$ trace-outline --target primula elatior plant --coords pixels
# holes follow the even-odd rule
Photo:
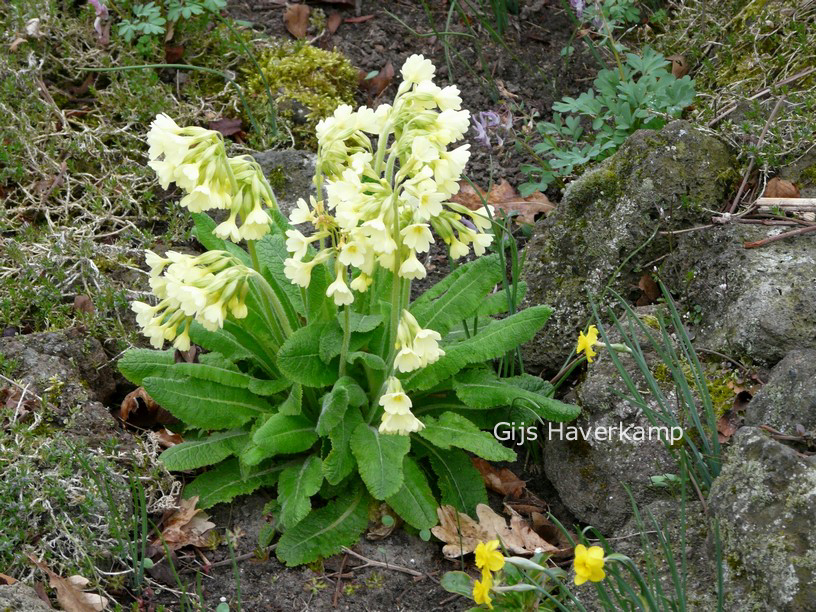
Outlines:
[[[174,351],[131,350],[120,360],[119,369],[184,424],[184,442],[165,451],[161,459],[172,470],[192,470],[214,465],[186,487],[185,496],[199,495],[199,507],[208,507],[262,487],[277,486],[278,557],[290,565],[309,562],[352,544],[367,526],[371,498],[384,501],[411,527],[424,531],[437,523],[437,498],[468,513],[487,500],[483,481],[465,451],[489,460],[513,460],[516,455],[484,430],[501,420],[527,424],[537,419],[568,420],[577,417],[578,408],[551,399],[547,383],[528,375],[499,379],[489,364],[534,337],[551,312],[541,305],[495,320],[490,316],[508,311],[505,294],[492,292],[504,274],[497,255],[484,255],[492,240],[490,210],[479,214],[450,201],[469,155],[468,145],[449,149],[470,127],[455,86],[440,88],[433,83],[434,65],[415,54],[402,66],[403,81],[392,104],[354,110],[344,105],[317,126],[318,150],[315,183],[317,197],[299,201],[288,222],[277,209],[275,198],[258,165],[249,157],[228,158],[220,134],[195,127],[178,127],[168,116],[158,115],[148,136],[151,164],[165,188],[173,182],[186,193],[180,203],[193,213],[197,238],[208,251],[198,256],[169,252],[163,257],[147,252],[155,304],[133,303],[139,324],[157,350],[167,341],[184,351],[193,343],[205,349],[196,363],[175,363]],[[481,257],[461,266],[411,303],[411,281],[427,275],[419,258],[435,240],[432,228],[456,260],[472,250]],[[226,211],[226,220],[217,225],[205,212],[214,208]]]

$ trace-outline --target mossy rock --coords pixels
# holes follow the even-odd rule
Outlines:
[[[674,121],[658,132],[643,130],[634,133],[615,154],[570,184],[562,201],[550,215],[536,226],[536,232],[528,247],[525,269],[530,304],[549,304],[555,311],[546,328],[526,350],[525,362],[535,369],[558,370],[572,349],[578,330],[584,328],[590,318],[587,293],[597,296],[608,286],[626,297],[636,297],[637,285],[644,265],[669,253],[675,241],[658,232],[682,229],[706,222],[711,215],[706,211],[719,208],[735,175],[732,157],[724,144],[682,121]]]
[[[787,446],[774,440],[757,428],[743,427],[734,437],[721,474],[714,482],[709,497],[709,507],[719,523],[725,561],[723,566],[727,609],[746,611],[789,611],[812,610],[816,597],[816,520],[813,503],[813,493],[816,489],[816,463]]]

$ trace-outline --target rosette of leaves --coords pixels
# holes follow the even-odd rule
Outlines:
[[[524,196],[538,190],[544,191],[554,179],[571,175],[577,167],[601,160],[613,154],[628,137],[638,129],[660,129],[671,119],[679,117],[683,109],[692,104],[695,94],[694,81],[687,75],[678,79],[669,72],[669,62],[663,55],[648,47],[640,54],[628,53],[619,67],[601,70],[590,89],[575,98],[566,97],[553,105],[553,121],[537,123],[537,130],[543,139],[532,147],[543,166],[525,165],[520,169],[532,179],[518,188]]]
[[[184,442],[165,451],[160,458],[170,470],[188,471],[206,468],[185,488],[184,497],[199,496],[198,507],[207,508],[263,487],[277,487],[277,523],[282,532],[276,555],[289,566],[311,562],[353,544],[368,525],[368,507],[375,499],[388,504],[409,526],[422,531],[437,524],[436,508],[440,501],[472,514],[477,505],[488,501],[480,473],[470,464],[469,453],[493,461],[516,459],[516,453],[498,442],[487,430],[502,420],[524,425],[542,419],[565,421],[575,418],[580,409],[553,399],[548,384],[528,374],[499,380],[489,363],[533,338],[551,314],[547,306],[536,306],[507,316],[505,295],[492,292],[502,275],[497,255],[485,256],[460,267],[413,302],[409,309],[423,327],[440,332],[445,356],[420,370],[400,375],[404,389],[413,399],[413,411],[425,428],[409,436],[381,434],[376,427],[377,397],[387,373],[384,358],[395,339],[389,337],[390,272],[382,269],[349,318],[350,340],[344,377],[338,375],[345,320],[325,293],[331,274],[324,263],[313,269],[310,287],[302,291],[284,276],[286,219],[274,211],[275,229],[256,244],[258,264],[266,281],[280,300],[293,332],[279,347],[271,336],[262,293],[257,283],[247,297],[248,317],[229,321],[215,333],[195,324],[190,337],[205,350],[197,363],[175,363],[174,352],[132,349],[119,362],[120,371],[134,384],[142,385],[155,400],[184,424]],[[214,222],[206,214],[196,214],[196,235],[206,248],[227,250],[248,263],[252,260],[242,248],[213,237]],[[460,321],[467,318],[472,327],[466,335]]]

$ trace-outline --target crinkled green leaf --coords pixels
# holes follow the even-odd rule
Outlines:
[[[428,529],[437,524],[438,520],[436,510],[437,504],[430,487],[424,474],[414,460],[407,456],[403,460],[403,467],[404,481],[399,491],[386,499],[389,506],[407,523],[417,529]]]
[[[223,385],[209,381],[189,378],[165,378],[152,376],[143,380],[143,386],[150,396],[162,407],[188,425],[208,430],[215,430],[239,427],[253,418],[273,411],[273,407],[260,397],[245,389]]]
[[[326,323],[312,323],[295,331],[286,341],[278,353],[277,364],[283,375],[293,381],[309,387],[316,387],[329,386],[336,380],[337,374],[321,360],[319,348],[322,334],[326,328]]]
[[[159,458],[168,470],[181,471],[191,470],[206,466],[215,464],[240,451],[249,439],[249,433],[243,429],[216,433],[200,439],[185,441],[173,446],[162,452]]]
[[[336,383],[332,389],[321,398],[321,408],[316,427],[317,434],[324,437],[341,421],[349,405],[349,395],[347,389],[343,386]]]
[[[358,484],[346,493],[324,507],[314,511],[293,528],[286,531],[278,542],[276,553],[279,559],[290,567],[307,563],[336,554],[345,546],[352,546],[368,526],[368,506],[370,499],[364,487]]]
[[[313,425],[309,420],[301,416],[290,416],[279,414],[274,414],[265,421],[258,429],[253,436],[253,441],[259,446],[268,452],[270,456],[282,454],[292,454],[304,451],[310,448],[318,438]]]
[[[452,446],[464,449],[490,461],[515,461],[516,453],[503,445],[490,433],[482,431],[473,423],[463,416],[452,412],[443,412],[438,419],[430,416],[421,419],[426,426],[418,432],[419,435],[440,448],[447,449]]]
[[[346,411],[344,418],[328,433],[331,444],[331,450],[323,461],[323,469],[326,479],[331,484],[336,485],[352,472],[356,464],[354,456],[350,448],[350,440],[355,428],[364,422],[359,409],[352,407]]]
[[[408,436],[389,434],[382,434],[375,428],[364,423],[357,426],[352,435],[350,445],[358,466],[359,472],[371,495],[377,499],[383,500],[399,491],[403,481],[402,460],[410,449],[410,440]]]
[[[203,473],[184,488],[184,498],[198,497],[197,508],[206,509],[218,503],[228,502],[240,495],[248,494],[253,492],[262,486],[273,486],[277,481],[279,474],[288,464],[283,463],[270,466],[262,466],[252,471],[247,478],[242,478],[238,460],[232,459],[221,463],[213,469]]]
[[[311,510],[310,497],[317,493],[323,481],[322,464],[321,459],[316,455],[311,455],[299,465],[290,466],[281,472],[278,482],[278,501],[280,505],[280,519],[284,529],[290,529],[302,520]]]
[[[487,493],[481,475],[472,464],[466,453],[457,449],[443,450],[435,447],[429,443],[423,442],[424,447],[428,450],[428,455],[434,472],[438,478],[437,483],[442,496],[441,505],[450,505],[474,517],[476,506],[481,503],[487,504]]]

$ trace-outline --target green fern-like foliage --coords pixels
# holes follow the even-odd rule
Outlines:
[[[353,104],[358,81],[358,72],[344,55],[336,51],[328,51],[314,47],[302,41],[283,43],[264,51],[258,59],[259,64],[277,104],[278,118],[293,135],[297,148],[316,149],[315,128],[318,121],[332,114],[337,107],[343,104]],[[268,106],[267,91],[257,71],[247,69],[247,87],[254,100],[253,104],[261,115]]]
[[[388,434],[378,430],[379,396],[388,372],[381,354],[393,343],[388,326],[392,272],[380,268],[365,300],[358,300],[348,319],[326,295],[327,264],[314,267],[310,288],[302,293],[283,276],[286,221],[278,214],[272,233],[258,241],[256,253],[263,280],[277,296],[293,331],[281,345],[265,335],[268,325],[259,306],[258,279],[247,297],[249,313],[239,324],[230,320],[217,332],[192,324],[191,340],[205,350],[197,363],[176,363],[173,351],[129,350],[119,362],[120,371],[184,424],[183,442],[166,450],[160,458],[169,469],[198,473],[184,491],[185,497],[199,496],[198,507],[206,508],[264,488],[277,487],[277,526],[282,532],[276,555],[289,566],[308,563],[352,545],[367,526],[368,507],[375,500],[386,503],[414,529],[429,529],[437,523],[437,504],[444,503],[471,514],[488,499],[481,476],[471,462],[470,454],[492,461],[513,461],[517,455],[488,432],[497,422],[513,420],[518,426],[542,419],[565,421],[575,418],[579,408],[553,400],[549,384],[527,375],[499,379],[489,364],[534,337],[552,312],[544,305],[509,314],[490,296],[501,279],[502,267],[498,255],[486,255],[464,265],[420,296],[408,307],[421,326],[439,332],[445,355],[417,371],[398,375],[424,428],[409,435]],[[213,236],[214,222],[204,214],[195,214],[196,234],[207,249],[228,249],[241,260],[249,254]],[[479,321],[468,334],[462,334],[462,320]],[[345,375],[340,376],[340,355],[346,355]],[[348,329],[348,348],[341,350]]]
[[[627,53],[621,66],[600,71],[591,88],[576,98],[566,97],[553,105],[553,121],[539,123],[536,128],[543,139],[532,148],[543,163],[539,166],[527,165],[521,168],[532,179],[520,187],[522,194],[526,195],[538,189],[543,190],[557,178],[570,176],[575,169],[603,159],[613,154],[628,137],[638,129],[661,129],[669,120],[680,116],[684,108],[691,104],[695,95],[694,83],[688,75],[678,79],[669,72],[669,61],[661,54],[647,47],[641,54]]]

